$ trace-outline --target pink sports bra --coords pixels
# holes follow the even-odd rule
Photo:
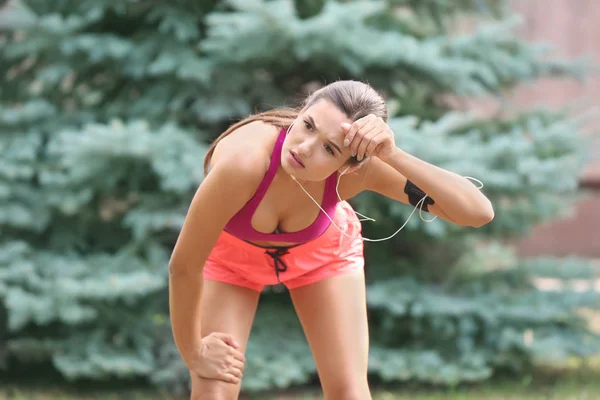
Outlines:
[[[247,241],[261,241],[303,243],[314,239],[321,235],[327,228],[330,222],[326,215],[321,210],[316,220],[309,226],[301,231],[285,233],[263,233],[256,230],[252,227],[251,220],[258,206],[263,198],[277,171],[280,164],[282,147],[287,130],[283,129],[280,132],[272,153],[269,168],[253,196],[229,221],[225,226],[225,230],[232,235],[240,239]],[[338,202],[335,189],[337,172],[335,172],[326,179],[323,200],[321,206],[330,216],[334,215],[335,209]]]

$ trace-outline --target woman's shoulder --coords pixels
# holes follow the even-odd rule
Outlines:
[[[237,128],[228,135],[218,142],[215,148],[211,159],[210,168],[211,169],[218,165],[223,168],[233,169],[252,180],[261,180],[269,168],[272,151],[278,136],[279,128],[261,121],[254,121]]]

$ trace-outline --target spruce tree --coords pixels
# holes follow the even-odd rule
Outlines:
[[[502,367],[518,370],[541,361],[559,362],[594,351],[597,342],[575,310],[597,303],[596,295],[568,290],[570,279],[587,277],[591,272],[583,260],[519,260],[501,241],[569,210],[575,198],[584,145],[578,134],[582,121],[569,116],[568,110],[513,110],[508,95],[517,84],[549,76],[580,78],[585,70],[579,62],[554,59],[542,46],[521,41],[514,31],[518,25],[504,1],[389,0],[385,1],[252,0],[155,2],[146,0],[22,0],[9,6],[15,14],[2,29],[0,64],[0,303],[2,307],[0,363],[12,370],[48,361],[66,380],[144,377],[157,385],[184,386],[189,376],[173,345],[167,314],[167,268],[169,256],[193,194],[203,178],[202,161],[208,143],[234,121],[258,111],[292,103],[315,87],[342,78],[368,81],[386,97],[398,145],[411,154],[457,173],[480,179],[496,210],[495,221],[480,230],[461,228],[439,220],[424,224],[416,212],[404,230],[389,242],[366,244],[371,335],[370,373],[386,382],[409,380],[448,384],[485,379]],[[251,391],[311,382],[316,369],[287,295],[276,288],[264,294],[248,349],[244,388]],[[383,237],[396,230],[413,211],[411,207],[365,193],[352,202],[360,211],[378,220],[363,225],[366,237]],[[499,118],[479,118],[453,106],[457,100],[493,97],[508,111]],[[568,283],[562,292],[540,292],[532,278],[547,275]],[[455,28],[464,16],[479,22],[472,32],[456,35]]]

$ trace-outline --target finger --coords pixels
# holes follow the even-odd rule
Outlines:
[[[342,129],[343,127],[344,135],[346,135],[352,126],[350,123],[344,122],[342,123],[341,124]]]
[[[366,117],[358,120],[354,122],[351,126],[350,130],[347,132],[344,144],[344,146],[347,142],[350,147],[352,143],[356,134],[363,126],[369,122],[369,121]]]
[[[368,122],[365,124],[360,126],[357,130],[353,135],[349,145],[350,150],[352,154],[353,155],[357,155],[357,151],[360,144],[364,136],[364,133],[369,131],[372,129],[373,125],[372,123]]]
[[[369,144],[372,138],[378,134],[378,129],[377,125],[373,124],[373,125],[365,127],[364,130],[366,132],[360,134],[363,138],[360,143],[358,143],[355,153],[358,161],[362,160],[367,147]]]
[[[232,367],[237,369],[241,371],[243,374],[243,372],[245,368],[245,364],[242,362],[238,360],[233,360],[232,363]]]
[[[368,132],[363,133],[363,139],[360,143],[356,151],[358,161],[361,161],[365,156],[366,150],[373,138],[377,136],[380,133],[377,125],[373,125]]]
[[[232,335],[224,333],[214,332],[212,335],[220,339],[224,342],[230,346],[235,347],[233,348],[238,349],[240,346],[235,340]]]
[[[229,383],[235,384],[239,384],[241,380],[240,378],[228,372],[221,372],[218,379]]]
[[[378,146],[385,140],[385,135],[382,133],[378,134],[372,138],[364,152],[365,155],[372,154],[374,154]]]
[[[239,369],[232,366],[228,368],[226,373],[228,373],[238,378],[239,379],[241,379],[243,375],[242,370]]]
[[[245,363],[246,360],[244,355],[242,352],[235,350],[231,349],[233,350],[229,353],[235,360],[241,361],[239,362]]]

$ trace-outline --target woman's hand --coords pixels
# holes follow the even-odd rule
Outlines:
[[[344,146],[349,147],[353,155],[357,156],[358,162],[369,155],[375,156],[385,161],[393,156],[397,149],[394,138],[394,134],[388,125],[383,119],[372,114],[357,120],[353,124],[341,123],[342,127],[346,132]]]
[[[236,384],[240,383],[243,373],[245,361],[244,355],[238,350],[239,346],[231,336],[223,333],[214,332],[202,338],[200,352],[196,356],[195,360],[191,362],[190,370],[194,375],[207,379],[214,379]]]

